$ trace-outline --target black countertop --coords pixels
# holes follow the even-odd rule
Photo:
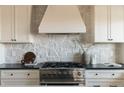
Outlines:
[[[32,66],[26,66],[18,63],[16,64],[10,64],[6,63],[8,64],[0,64],[0,69],[37,69],[42,68],[43,63],[42,65],[42,63]],[[118,66],[110,66],[108,67],[103,64],[93,64],[95,65],[87,64],[89,65],[84,65],[83,69],[84,68],[90,70],[98,70],[96,69],[101,70],[103,70],[114,69],[112,70],[116,69],[114,70],[119,69],[124,69],[124,65],[120,66],[122,67]]]
[[[119,69],[124,69],[124,64],[121,66],[115,66],[109,65],[111,66],[106,66],[103,64],[92,64],[94,65],[89,64],[85,66],[85,68],[91,70],[89,69],[94,70],[98,70],[96,69],[101,70],[103,70],[114,69],[112,70],[116,69],[114,70]]]
[[[3,70],[10,69],[40,69],[44,68],[43,65],[43,63],[39,63],[36,65],[30,66],[26,66],[22,64],[16,63],[9,64],[7,63],[5,64],[0,64],[0,69],[5,69]],[[84,68],[85,68],[85,65],[81,66]]]
[[[25,66],[21,64],[0,64],[0,69],[39,69],[39,66],[35,65],[37,66]]]

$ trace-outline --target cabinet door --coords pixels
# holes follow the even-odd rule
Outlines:
[[[124,6],[111,6],[111,38],[112,38],[114,42],[124,42]]]
[[[10,42],[13,37],[13,31],[12,33],[13,29],[13,21],[12,23],[13,17],[12,18],[13,15],[12,6],[7,5],[5,6],[0,6],[0,42]]]
[[[15,8],[15,38],[17,42],[29,42],[30,30],[30,6],[25,5],[27,6],[23,5],[17,5],[19,6],[15,6],[14,10]]]
[[[95,6],[95,42],[115,42],[113,43],[118,42],[124,42],[124,6]]]
[[[107,41],[107,29],[108,31],[107,26],[107,6],[95,6],[95,42],[103,42]]]

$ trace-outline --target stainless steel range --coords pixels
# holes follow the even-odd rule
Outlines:
[[[80,85],[84,84],[84,65],[80,63],[70,62],[47,62],[43,64],[40,71],[40,81],[41,85],[77,85],[81,84]]]

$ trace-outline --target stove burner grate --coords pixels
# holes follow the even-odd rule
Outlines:
[[[43,64],[42,68],[83,68],[83,64],[79,63],[69,62],[47,62]]]

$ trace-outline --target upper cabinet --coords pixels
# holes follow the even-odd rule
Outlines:
[[[31,6],[19,5],[11,6],[13,5],[7,5],[5,6],[0,6],[0,42],[5,43],[27,43],[31,42],[30,35],[30,27],[31,11]]]
[[[124,6],[95,6],[95,24],[94,22],[95,26],[95,42],[111,42],[115,43],[124,42]]]

